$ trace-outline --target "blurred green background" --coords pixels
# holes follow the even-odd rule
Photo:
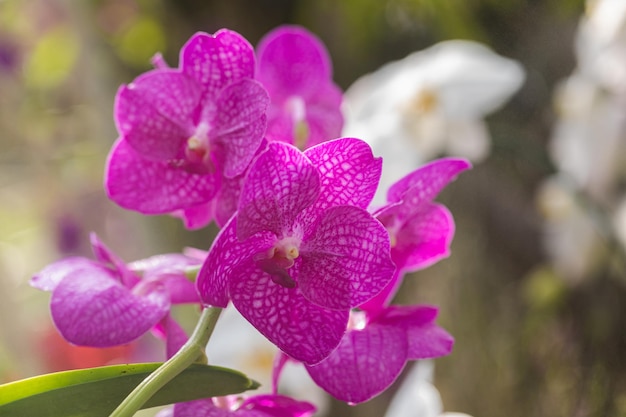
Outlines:
[[[48,311],[49,295],[30,288],[26,282],[35,271],[65,255],[89,255],[88,231],[96,231],[107,244],[128,261],[161,252],[178,251],[185,245],[208,249],[215,228],[186,232],[179,221],[168,217],[145,217],[119,208],[107,201],[101,185],[105,158],[116,136],[112,113],[116,88],[150,67],[149,58],[160,50],[169,64],[176,65],[179,47],[196,31],[214,32],[223,26],[238,31],[254,45],[267,31],[283,23],[301,24],[322,38],[332,55],[336,82],[345,89],[360,76],[441,40],[460,38],[481,41],[502,55],[520,61],[528,74],[524,86],[504,108],[487,119],[493,139],[492,155],[446,189],[439,200],[448,205],[457,220],[457,231],[450,258],[407,279],[397,300],[406,303],[422,302],[441,306],[440,324],[457,337],[453,354],[436,361],[435,385],[441,391],[445,410],[463,411],[476,417],[569,416],[626,416],[626,279],[610,241],[604,242],[608,255],[575,284],[557,275],[548,263],[543,241],[543,219],[535,201],[539,184],[555,171],[546,150],[556,116],[553,104],[554,87],[575,68],[574,37],[586,4],[581,0],[239,0],[219,1],[197,0],[0,0],[0,382],[54,370],[56,349]],[[333,402],[332,416],[382,416],[396,386],[368,403],[355,407]],[[80,357],[99,356],[90,351]]]

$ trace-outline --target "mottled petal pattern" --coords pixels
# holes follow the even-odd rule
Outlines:
[[[266,125],[266,112],[269,101],[267,93],[261,84],[251,79],[244,79],[229,85],[222,90],[217,100],[217,107],[216,118],[213,123],[216,127],[215,142],[224,144],[224,175],[229,178],[239,175],[246,169],[261,143]]]
[[[139,295],[133,294],[117,280],[113,279],[109,270],[102,268],[95,268],[87,273],[83,270],[70,273],[61,281],[53,292],[50,305],[53,321],[65,339],[77,345],[100,347],[114,346],[131,342],[146,332],[160,321],[170,308],[168,293],[162,286],[155,285],[146,293]]]
[[[453,217],[446,207],[438,204],[428,203],[413,211],[412,215],[405,221],[402,227],[395,236],[395,244],[392,248],[392,258],[399,269],[413,271],[427,267],[450,255],[450,245],[454,235],[455,227]],[[385,225],[385,220],[380,217],[379,218]]]
[[[216,215],[214,212],[216,203],[214,199],[209,202],[191,206],[171,212],[170,215],[181,219],[185,227],[189,230],[195,230],[200,229],[208,225],[213,220]],[[224,183],[222,181],[222,188],[224,187]]]
[[[32,277],[29,283],[33,287],[45,291],[53,291],[64,278],[71,273],[77,271],[89,271],[98,268],[98,264],[88,259],[80,257],[71,257],[53,263],[47,266]]]
[[[352,206],[337,206],[324,211],[312,236],[307,236],[301,248],[302,264],[297,280],[303,295],[313,303],[332,309],[349,309],[366,301],[382,290],[390,281],[395,268],[390,256],[389,236],[385,228],[365,210]]]
[[[239,34],[231,30],[223,29],[212,35],[204,33],[197,33],[191,37],[183,47],[180,54],[181,70],[187,75],[198,82],[208,94],[216,94],[229,83],[245,78],[253,78],[255,69],[254,52],[252,46]]]
[[[313,380],[328,392],[338,399],[352,403],[358,403],[366,401],[380,393],[392,384],[405,366],[408,348],[406,333],[401,328],[392,326],[385,326],[373,324],[362,330],[350,331],[342,340],[339,346],[329,357],[319,364],[306,367]]]
[[[158,162],[146,160],[132,150],[125,140],[119,139],[113,147],[110,154],[105,175],[105,188],[109,197],[122,207],[138,211],[145,214],[161,214],[208,202],[216,193],[219,186],[219,175],[201,175],[174,168],[168,162]]]
[[[244,239],[260,231],[270,231],[277,236],[281,236],[291,228],[294,220],[299,213],[317,200],[319,194],[320,182],[318,171],[304,155],[296,148],[287,144],[275,142],[269,144],[267,151],[263,153],[256,159],[247,176],[241,195],[239,203],[238,226],[237,235],[240,239]]]
[[[119,133],[128,141],[129,145],[144,157],[156,161],[174,159],[180,155],[183,144],[192,134],[194,129],[192,116],[194,111],[200,102],[201,92],[200,85],[193,80],[176,70],[166,69],[152,71],[142,75],[129,85],[120,88],[116,97],[115,116]]]
[[[262,271],[251,261],[239,265],[229,284],[229,289],[234,305],[251,324],[273,343],[291,357],[302,362],[311,364],[319,362],[330,354],[339,343],[345,331],[349,314],[348,310],[333,311],[316,306],[303,297],[298,288],[287,288],[275,283],[270,275]]]
[[[362,140],[353,138],[344,138],[323,143],[306,150],[305,154],[318,169],[321,175],[321,182],[320,199],[316,202],[315,207],[320,209],[340,205],[353,205],[364,209],[368,207],[376,191],[382,168],[382,158],[374,158],[370,146]]]
[[[250,238],[244,241],[238,241],[236,234],[238,217],[233,217],[218,234],[212,245],[208,255],[199,272],[196,284],[202,300],[205,304],[220,307],[226,307],[229,301],[228,282],[231,278],[233,268],[245,261],[249,261],[251,257],[258,253],[266,250],[272,245],[274,240],[266,234],[261,234]]]
[[[453,337],[443,329],[435,324],[438,311],[436,307],[426,306],[395,306],[387,308],[384,314],[377,318],[377,322],[387,325],[400,326],[404,328],[407,334],[408,348],[407,359],[411,360],[433,358],[447,355],[451,352],[454,341]]]

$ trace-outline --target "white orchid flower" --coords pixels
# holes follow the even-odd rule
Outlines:
[[[463,413],[449,412],[443,413],[443,404],[439,393],[432,383],[434,368],[434,362],[428,361],[418,361],[407,375],[398,391],[394,396],[386,412],[385,417],[472,417]]]
[[[382,156],[389,166],[384,167],[381,183],[387,186],[424,162],[442,154],[465,157],[477,163],[489,154],[490,141],[487,127],[482,119],[488,114],[498,109],[519,89],[524,79],[524,70],[517,62],[498,55],[485,46],[474,42],[457,40],[439,43],[425,50],[414,53],[401,60],[387,64],[377,71],[359,79],[348,89],[344,97],[345,123],[343,136],[352,136],[364,139],[373,147],[375,153]]]
[[[581,72],[593,79],[604,87],[614,92],[622,94],[626,94],[626,3],[622,0],[588,0],[587,5],[587,11],[580,24],[575,44],[578,62]]]

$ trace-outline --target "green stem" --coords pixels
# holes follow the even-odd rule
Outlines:
[[[113,412],[109,417],[131,417],[160,389],[180,373],[205,354],[205,349],[222,309],[215,307],[210,307],[203,310],[197,325],[189,339],[176,354],[167,361],[140,383]]]

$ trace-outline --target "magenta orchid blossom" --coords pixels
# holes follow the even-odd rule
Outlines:
[[[179,69],[167,68],[162,62],[158,68],[141,75],[131,83],[120,88],[116,96],[115,119],[120,137],[111,151],[107,165],[105,187],[110,198],[121,206],[147,214],[161,214],[175,212],[184,217],[186,226],[196,228],[205,225],[213,218],[210,204],[227,179],[232,179],[244,172],[260,146],[266,126],[266,111],[269,101],[267,93],[260,83],[254,80],[255,59],[251,45],[237,33],[223,29],[212,35],[197,33],[181,48]]]
[[[377,315],[372,317],[361,311],[352,313],[350,328],[337,348],[323,361],[314,365],[305,365],[309,374],[317,384],[338,399],[355,404],[366,401],[381,393],[395,381],[408,361],[413,360],[440,357],[450,353],[454,339],[444,330],[434,323],[438,309],[428,306],[393,306],[385,309]]]
[[[73,344],[96,347],[106,347],[129,343],[159,324],[168,315],[171,304],[199,303],[199,298],[193,284],[183,275],[186,268],[200,264],[201,260],[180,254],[160,255],[126,265],[92,233],[91,242],[96,260],[79,257],[73,257],[58,261],[46,267],[31,279],[30,284],[36,288],[52,292],[50,305],[53,321],[64,338]]]
[[[246,319],[271,341],[290,356],[305,363],[317,363],[326,357],[338,344],[345,332],[350,309],[372,298],[390,281],[394,268],[389,253],[389,237],[385,228],[364,209],[371,201],[380,173],[380,161],[372,156],[369,146],[357,139],[345,138],[320,144],[303,153],[293,146],[278,142],[270,143],[266,152],[259,156],[249,171],[239,202],[238,211],[217,237],[199,274],[197,284],[203,302],[215,306],[225,307],[230,299]]]
[[[404,273],[417,271],[431,265],[448,256],[455,229],[453,217],[445,206],[432,202],[445,186],[452,181],[462,172],[470,168],[471,164],[465,159],[443,158],[424,165],[393,184],[389,189],[387,195],[388,203],[374,213],[377,218],[389,231],[391,243],[391,255],[397,269],[391,282],[381,293],[360,307],[365,310],[372,311],[388,305],[402,281]]]
[[[332,63],[323,43],[314,35],[303,28],[295,26],[282,26],[270,32],[261,40],[257,49],[257,78],[265,87],[270,95],[271,103],[268,113],[267,137],[271,140],[276,140],[294,144],[303,149],[325,141],[339,137],[343,123],[343,117],[340,108],[342,100],[341,90],[332,82]]]

